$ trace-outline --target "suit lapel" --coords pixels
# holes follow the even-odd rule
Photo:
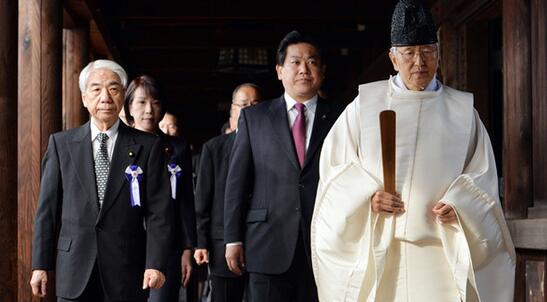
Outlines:
[[[136,143],[132,134],[128,130],[126,125],[120,122],[118,135],[114,149],[110,167],[108,182],[103,203],[97,222],[99,221],[118,199],[117,198],[124,183],[127,182],[125,175],[125,170],[129,165],[134,163],[139,157],[139,153],[142,146]],[[147,167],[140,167],[144,170]],[[127,203],[131,202],[128,198]]]
[[[292,135],[289,130],[289,124],[287,114],[286,103],[283,97],[280,98],[272,102],[269,109],[270,111],[269,117],[271,122],[274,133],[276,134],[285,152],[293,166],[299,170],[301,169],[300,165],[298,162],[293,140]]]
[[[304,169],[312,159],[315,153],[321,145],[329,129],[328,125],[330,108],[330,104],[324,99],[318,98],[316,111],[314,119],[312,132],[307,152],[306,153],[304,164]]]
[[[98,214],[99,210],[95,175],[94,170],[94,163],[92,151],[91,132],[89,122],[78,128],[69,145],[69,153],[77,173],[80,182],[84,188],[87,194],[84,195],[89,198],[86,198],[94,212],[95,218]]]

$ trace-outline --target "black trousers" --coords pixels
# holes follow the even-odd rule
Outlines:
[[[69,299],[61,297],[57,297],[57,302],[144,302],[147,300],[139,301],[140,300],[132,301],[114,301],[108,298],[103,288],[101,278],[99,272],[97,263],[95,263],[94,267],[85,289],[82,294],[78,298],[74,299]]]
[[[239,277],[224,277],[211,275],[211,302],[242,302],[245,288],[246,275]]]
[[[306,255],[302,235],[300,235],[297,241],[297,245],[292,262],[288,270],[281,274],[275,275],[255,273],[249,273],[248,294],[248,302],[318,302],[317,290],[311,266]]]

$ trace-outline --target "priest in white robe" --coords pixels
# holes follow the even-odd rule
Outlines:
[[[391,49],[389,55],[397,75],[387,80],[361,85],[358,95],[336,122],[324,142],[320,162],[320,179],[311,229],[312,262],[320,300],[329,302],[340,301],[437,301],[494,302],[513,301],[514,276],[516,256],[499,200],[496,166],[488,134],[473,106],[473,95],[445,86],[435,78],[438,61],[438,48],[434,25],[429,10],[416,1],[402,0],[396,6],[392,21]],[[379,113],[387,109],[396,111],[396,189],[398,193],[394,195],[384,192],[379,122]]]

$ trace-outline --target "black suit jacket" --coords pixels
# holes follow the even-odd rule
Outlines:
[[[243,241],[246,254],[246,267],[249,272],[268,274],[279,274],[285,272],[291,264],[300,230],[309,259],[309,228],[313,211],[319,175],[318,166],[321,147],[324,139],[340,112],[338,106],[319,98],[316,109],[311,137],[303,169],[299,165],[289,125],[285,100],[281,97],[242,110],[239,121],[238,130],[232,151],[232,156],[227,180],[225,206],[225,219],[224,230],[226,243]]]
[[[75,299],[83,292],[96,261],[105,291],[111,300],[144,300],[148,293],[142,290],[143,270],[150,268],[164,271],[170,246],[172,225],[170,213],[169,183],[164,166],[165,161],[159,138],[126,126],[120,122],[118,135],[113,152],[103,207],[99,211],[93,160],[89,121],[81,127],[52,135],[42,165],[42,176],[34,229],[32,253],[32,269],[56,270],[56,296]],[[132,207],[130,201],[130,187],[124,170],[133,163],[142,168],[144,177],[140,183],[141,206]]]
[[[209,266],[212,274],[225,277],[236,277],[236,275],[230,272],[226,264],[225,257],[224,232],[224,202],[226,182],[230,159],[230,154],[236,133],[232,133],[213,138],[204,144],[202,150],[199,169],[197,175],[196,200],[196,210],[198,234],[198,248],[203,248],[209,250]]]
[[[195,209],[192,176],[193,178],[192,159],[191,151],[188,144],[183,138],[171,136],[160,133],[159,135],[162,139],[162,146],[166,156],[167,163],[164,167],[170,177],[171,173],[167,170],[167,164],[176,164],[182,169],[181,174],[177,181],[176,194],[176,200],[173,200],[174,213],[173,217],[174,227],[174,239],[175,237],[174,247],[178,252],[184,249],[192,248],[196,246],[196,226]]]

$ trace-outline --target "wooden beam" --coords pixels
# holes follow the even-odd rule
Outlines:
[[[108,56],[101,58],[106,58],[111,59],[123,66],[123,60],[116,42],[115,42],[109,29],[109,27],[96,0],[84,0],[91,15],[93,20],[90,25],[91,31],[91,40],[92,44],[95,42],[102,42],[99,47],[102,46],[108,48]],[[100,33],[100,37],[97,37],[97,33]],[[96,57],[97,60],[100,57]]]
[[[355,16],[351,15],[347,16],[342,15],[336,16],[331,15],[327,16],[322,16],[318,15],[310,16],[299,15],[295,16],[279,15],[258,15],[254,14],[244,15],[220,15],[170,16],[158,16],[138,14],[132,15],[119,15],[114,17],[128,26],[140,26],[144,27],[155,26],[163,26],[167,27],[178,26],[190,26],[194,25],[215,27],[233,24],[241,25],[248,24],[254,25],[267,24],[289,24],[295,28],[305,27],[314,28],[336,24],[340,28],[346,27],[348,29],[353,30],[357,30],[356,24],[369,24],[381,22],[385,22],[385,17],[380,15],[362,16]]]
[[[0,301],[16,301],[17,295],[17,186],[17,75],[17,2],[0,0],[0,122],[0,169],[0,235],[0,249],[2,249],[2,257],[0,257],[0,270],[3,276],[0,280]]]
[[[77,27],[88,23],[92,18],[92,14],[86,2],[81,0],[63,0],[63,5],[64,11],[70,15],[75,22]]]
[[[499,5],[499,0],[475,0],[471,1],[467,0],[453,0],[451,1],[444,1],[443,3],[445,7],[446,12],[448,12],[443,15],[448,18],[453,26],[459,26],[466,22],[472,18],[478,19],[476,17],[477,14],[483,14],[489,10],[491,6]]]
[[[47,147],[48,137],[52,133],[61,129],[61,60],[62,8],[60,0],[19,0],[18,81],[18,151],[19,157],[17,162],[18,215],[18,302],[38,301],[39,299],[33,298],[29,284],[29,279],[31,275],[31,251],[32,229],[39,191],[41,159]],[[49,279],[48,285],[49,301],[55,301],[55,294],[53,278]]]
[[[547,79],[547,5],[545,0],[532,0],[531,14],[532,14],[531,22],[532,32],[531,40],[532,44],[531,50],[532,54],[532,80],[533,124],[534,122],[533,131],[533,155],[534,169],[533,173],[534,183],[534,196],[535,206],[539,202],[547,203],[547,168],[547,155],[547,91],[546,87]]]
[[[530,58],[531,54],[530,48],[531,44],[530,35],[530,0],[503,0],[502,20],[503,40],[503,47],[504,127],[503,150],[503,162],[505,198],[504,208],[506,217],[510,219],[527,218],[527,208],[533,204],[532,151],[532,108],[531,71],[532,67]]]
[[[540,219],[521,219],[507,220],[512,239],[516,248],[536,249],[541,250],[547,250],[547,236],[544,235],[547,233],[547,218],[542,218]]]
[[[113,59],[113,56],[108,45],[96,23],[95,20],[91,20],[90,25],[90,47],[91,55],[93,56],[92,60],[99,59]]]
[[[89,54],[88,55],[89,33],[88,28],[63,29],[63,65],[62,80],[63,86],[62,90],[63,94],[62,100],[63,104],[63,129],[69,129],[80,126],[89,119],[87,110],[82,106],[81,93],[79,87],[79,74],[88,62]]]

